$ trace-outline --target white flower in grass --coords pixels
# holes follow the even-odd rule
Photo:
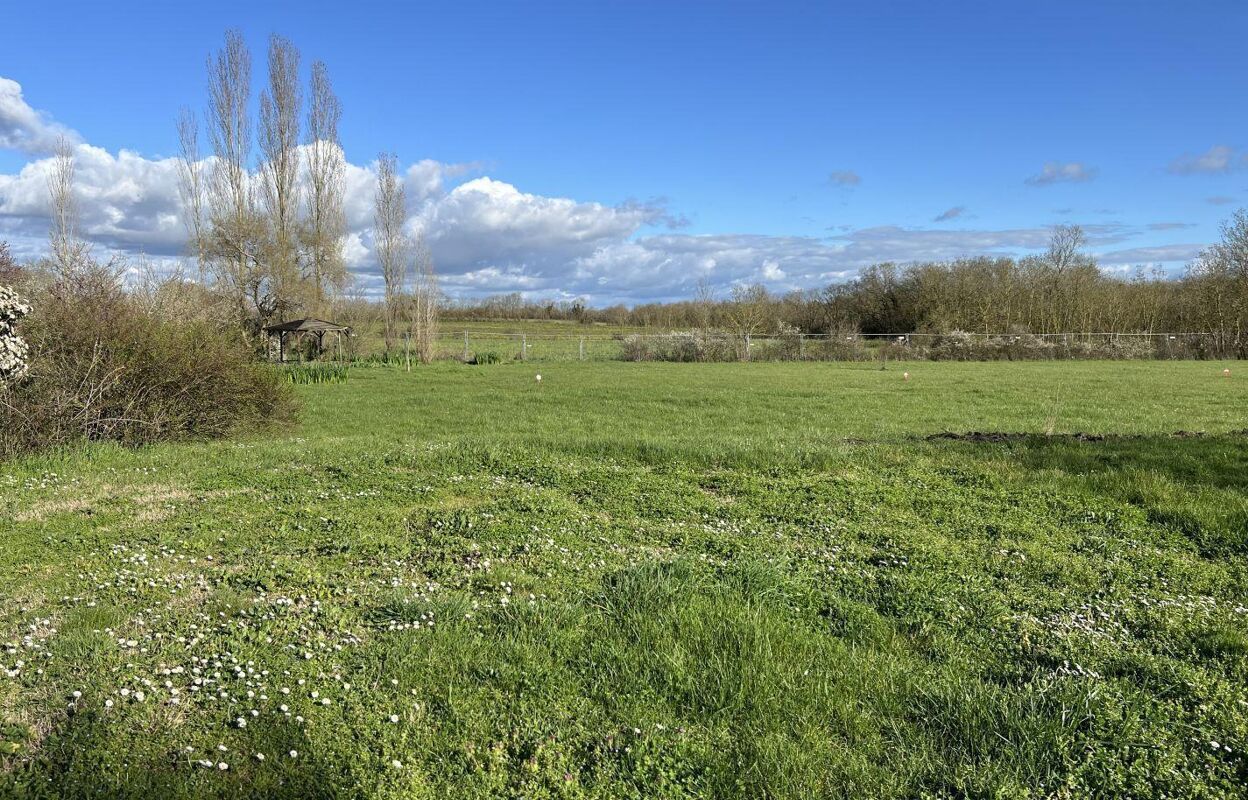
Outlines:
[[[400,760],[394,759],[391,763],[392,767],[397,769],[401,769],[403,765]]]
[[[397,723],[399,720],[399,716],[396,714],[391,714],[389,717],[389,721],[392,723]]]
[[[291,759],[299,757],[298,756],[298,751],[293,749],[289,751],[289,755]]]
[[[219,762],[217,765],[218,770],[224,771],[229,769],[229,765],[225,762]]]

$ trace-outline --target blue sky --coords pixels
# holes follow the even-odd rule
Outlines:
[[[342,138],[347,160],[366,170],[380,150],[394,150],[403,164],[427,163],[415,180],[437,173],[420,216],[450,293],[521,292],[629,301],[683,295],[699,276],[723,286],[760,279],[778,290],[845,279],[871,260],[938,258],[981,252],[1023,253],[1041,243],[1046,225],[1084,223],[1108,269],[1153,262],[1177,271],[1248,198],[1247,3],[1045,3],[568,3],[340,4],[220,2],[205,4],[67,2],[54,15],[31,4],[9,12],[0,39],[0,77],[20,86],[20,102],[45,125],[60,124],[110,159],[124,150],[153,162],[175,153],[173,119],[181,105],[204,106],[205,61],[229,26],[241,28],[254,49],[259,81],[266,36],[276,31],[295,41],[306,61],[325,60],[344,104]],[[10,146],[0,128],[0,231],[30,253],[40,231],[31,170],[47,153]],[[144,236],[115,217],[154,209],[169,187],[151,187],[149,197],[100,210],[100,246],[173,257],[173,234]],[[355,268],[370,279],[369,235],[362,210]],[[110,162],[95,172],[115,184],[126,168]],[[0,109],[0,125],[18,126],[27,117]]]

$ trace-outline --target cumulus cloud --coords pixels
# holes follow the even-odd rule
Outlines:
[[[1047,162],[1039,173],[1031,176],[1025,180],[1025,184],[1037,187],[1041,187],[1064,182],[1087,182],[1096,177],[1097,170],[1080,162],[1052,162]]]
[[[1214,145],[1202,154],[1184,154],[1173,160],[1167,168],[1168,172],[1178,175],[1219,174],[1228,172],[1237,166],[1248,165],[1248,154],[1239,155],[1234,148],[1226,145]]]
[[[861,182],[861,178],[856,172],[849,170],[838,170],[830,173],[828,180],[831,185],[845,187],[857,187]]]
[[[833,226],[826,237],[683,233],[688,218],[670,211],[663,199],[608,204],[533,194],[484,174],[481,164],[450,164],[425,159],[405,167],[402,174],[408,200],[408,231],[421,233],[428,242],[442,286],[452,296],[476,296],[516,290],[532,297],[585,297],[596,303],[631,302],[688,297],[702,278],[721,288],[759,282],[778,292],[852,279],[858,270],[872,263],[947,259],[973,255],[1017,255],[1042,249],[1048,243],[1049,229],[1041,227],[997,230]],[[176,158],[148,158],[130,151],[111,152],[80,142],[74,147],[81,234],[106,254],[143,254],[170,265],[187,252]],[[5,96],[0,145],[34,156],[16,174],[0,174],[0,239],[9,239],[21,257],[43,253],[49,221],[47,178],[54,160],[37,150],[65,131],[21,101],[20,86],[0,84]],[[381,282],[372,236],[376,165],[346,163],[344,178],[345,258],[367,293],[379,293]],[[1165,261],[1187,257],[1194,245],[1113,250],[1114,263]],[[1140,231],[1120,224],[1086,225],[1091,247],[1117,246]],[[1067,181],[1089,172],[1080,165],[1053,165],[1052,172]],[[852,187],[861,181],[854,172],[836,172],[831,180]],[[960,205],[938,216],[940,223],[966,217]]]
[[[74,131],[51,120],[47,115],[32,108],[24,99],[21,84],[0,76],[0,148],[14,150],[32,154],[52,153],[61,137],[71,142],[77,142],[81,139]]]
[[[175,159],[152,160],[124,150],[115,155],[97,147],[79,143],[74,149],[75,173],[75,193],[80,213],[80,232],[89,240],[117,250],[142,251],[158,255],[177,255],[183,252],[186,235],[181,219],[181,206],[177,185],[177,163]],[[0,232],[19,237],[41,236],[47,231],[50,212],[48,181],[54,159],[50,157],[29,162],[15,175],[0,174]]]

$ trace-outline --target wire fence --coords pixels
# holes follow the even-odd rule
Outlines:
[[[1200,332],[1148,333],[1080,332],[1037,334],[1004,333],[896,334],[790,334],[768,335],[699,331],[656,333],[585,334],[441,330],[435,347],[438,359],[455,359],[469,363],[587,361],[830,361],[915,360],[1210,359],[1246,358],[1245,344],[1223,334]],[[390,361],[405,359],[403,352],[355,360]]]

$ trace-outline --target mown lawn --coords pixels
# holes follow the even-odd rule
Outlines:
[[[298,387],[305,406],[300,428],[226,442],[171,445],[131,452],[104,446],[0,467],[0,796],[83,797],[1239,797],[1248,794],[1248,371],[1236,363],[1085,363],[865,365],[823,364],[560,364],[512,365],[353,370],[348,383]],[[1015,432],[1028,436],[927,440],[932,433]]]

